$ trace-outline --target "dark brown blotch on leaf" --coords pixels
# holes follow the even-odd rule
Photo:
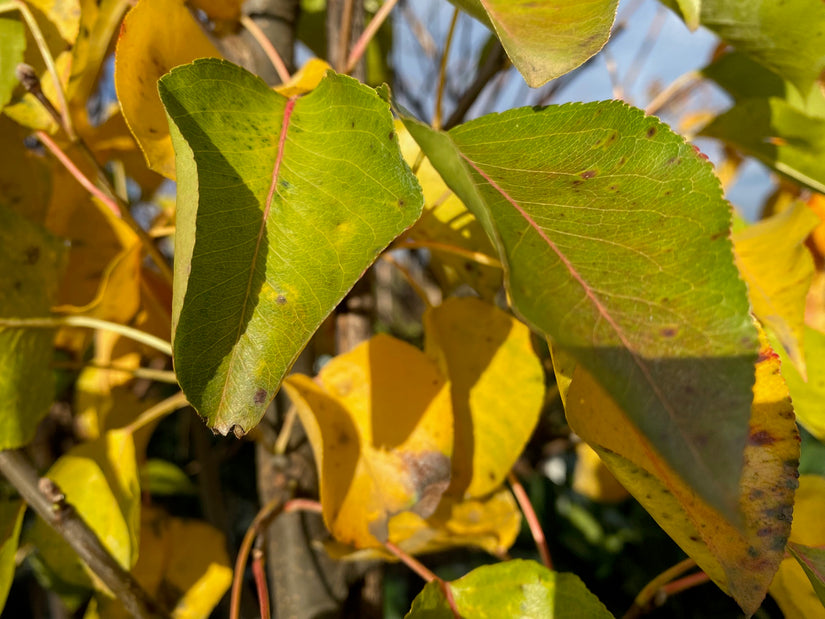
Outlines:
[[[29,246],[25,251],[25,262],[29,265],[33,265],[37,263],[39,259],[40,255],[40,248],[36,246]]]
[[[597,175],[597,171],[590,169],[592,170],[587,170],[581,173],[580,176],[585,179],[591,179]]]
[[[288,302],[285,296],[281,294],[278,294],[276,298],[276,303],[279,305],[284,305]]]
[[[254,396],[254,404],[259,405],[266,403],[267,393],[266,389],[258,388]]]
[[[451,480],[451,460],[445,454],[435,451],[426,451],[418,453],[403,453],[402,458],[416,493],[419,498],[412,511],[423,518],[429,517],[435,510]]]

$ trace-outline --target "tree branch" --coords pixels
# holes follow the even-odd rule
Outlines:
[[[140,585],[108,552],[96,534],[70,504],[54,482],[46,478],[38,478],[36,470],[19,451],[1,451],[0,456],[0,471],[19,492],[28,505],[59,534],[64,538],[78,555],[122,603],[131,615],[140,619],[151,619],[168,616]]]

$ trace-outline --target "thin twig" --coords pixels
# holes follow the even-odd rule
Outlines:
[[[67,542],[98,578],[123,604],[129,614],[140,619],[168,617],[156,601],[152,599],[129,572],[124,569],[102,544],[98,536],[88,525],[80,514],[67,502],[66,498],[54,482],[45,478],[39,478],[34,468],[19,451],[2,451],[0,455],[0,471],[19,492],[28,505]]]
[[[73,142],[76,138],[76,133],[73,126],[65,94],[53,58],[46,41],[34,17],[26,5],[22,0],[12,0],[12,4],[19,10],[25,21],[36,43],[47,69],[53,80],[54,84],[62,121],[59,123]]]
[[[661,592],[665,595],[666,598],[696,586],[710,581],[710,578],[707,573],[701,571],[673,581],[665,585],[661,588]]]
[[[554,569],[551,557],[544,533],[538,518],[527,493],[522,485],[515,475],[511,472],[507,477],[514,495],[524,515],[544,565],[550,570]]]
[[[341,24],[339,32],[338,48],[336,59],[336,72],[343,72],[348,54],[349,45],[352,34],[352,26],[354,7],[354,0],[344,0],[341,18]]]
[[[183,392],[178,392],[151,407],[139,415],[136,419],[122,429],[133,433],[151,423],[189,404]]]
[[[276,71],[282,83],[287,83],[291,78],[289,70],[278,52],[266,35],[254,20],[248,15],[242,14],[240,21],[241,25],[247,30],[260,46],[263,50]]]
[[[405,2],[401,4],[400,9],[402,15],[407,22],[409,28],[425,55],[431,60],[435,58],[437,51],[437,47],[432,36],[425,26],[418,18],[414,12],[409,8],[409,4]]]
[[[386,0],[377,11],[350,51],[344,72],[348,74],[352,72],[359,61],[365,52],[369,44],[393,8],[397,4],[398,0]]]
[[[659,590],[685,572],[696,566],[696,562],[692,559],[688,558],[669,568],[652,579],[639,593],[636,597],[631,607],[625,614],[623,619],[634,619],[642,614],[650,605]]]
[[[282,455],[286,452],[288,445],[297,416],[297,410],[294,404],[289,406],[285,415],[284,420],[278,435],[274,444],[273,451],[275,455]]]
[[[426,249],[438,252],[448,253],[468,259],[483,265],[498,268],[502,268],[502,264],[498,259],[491,257],[486,254],[467,249],[461,247],[435,241],[415,240],[407,240],[398,244],[391,248],[393,251],[403,249]]]
[[[240,611],[240,600],[242,580],[245,567],[256,537],[268,524],[271,520],[283,512],[288,513],[299,511],[310,511],[321,514],[322,509],[320,503],[306,499],[293,499],[284,503],[280,497],[276,497],[264,506],[256,515],[246,532],[241,543],[235,563],[232,587],[230,595],[230,619],[238,619]]]
[[[120,217],[136,234],[149,255],[169,284],[173,282],[173,274],[166,259],[154,243],[154,241],[132,216],[128,204],[119,199],[110,187],[110,194],[106,194],[90,181],[57,144],[44,131],[37,131],[36,136],[84,188],[104,203],[115,215]],[[78,138],[75,142],[97,166],[93,156],[83,141]],[[99,176],[103,175],[102,171],[98,166]]]
[[[387,540],[383,543],[387,549],[415,573],[428,583],[440,580],[437,575],[412,556],[408,554],[393,543]]]
[[[0,327],[19,328],[45,328],[76,327],[107,330],[111,331],[155,349],[167,355],[172,357],[172,348],[170,343],[153,335],[132,327],[87,316],[74,315],[43,318],[0,318]]]
[[[446,71],[449,54],[460,10],[456,7],[453,12],[444,48],[441,59],[437,87],[434,112],[432,122],[433,128],[437,130],[441,129],[442,123],[442,110],[443,96],[446,79]]]
[[[499,72],[509,67],[510,63],[500,43],[496,40],[485,61],[473,81],[459,98],[455,108],[443,126],[445,131],[461,123],[469,110],[487,85]]]
[[[702,78],[700,71],[692,70],[681,75],[675,79],[652,99],[645,108],[645,114],[650,115],[656,114],[658,110],[671,100],[678,93],[689,86],[692,86],[694,82]]]
[[[54,361],[50,366],[55,369],[76,370],[80,370],[87,368],[116,372],[122,372],[133,376],[138,379],[144,379],[152,381],[170,384],[177,384],[177,379],[174,371],[162,370],[157,370],[152,368],[140,367],[127,367],[114,364],[106,364],[93,361],[80,362],[66,361]]]
[[[270,619],[270,610],[269,593],[265,571],[264,562],[264,552],[259,548],[254,548],[252,552],[252,570],[258,596],[261,619]]]
[[[426,291],[424,289],[416,280],[408,268],[398,262],[394,257],[387,253],[381,254],[381,259],[386,261],[395,267],[401,274],[416,294],[422,301],[428,309],[433,306]]]
[[[448,583],[439,577],[420,562],[393,543],[388,540],[383,543],[388,550],[424,580],[428,583],[436,582],[443,594],[453,614],[456,619],[461,619],[452,591]]]
[[[90,193],[106,205],[112,213],[119,217],[121,216],[121,209],[115,200],[110,196],[105,193],[90,181],[86,176],[51,138],[45,131],[37,131],[35,134],[40,142],[49,150],[75,179]]]

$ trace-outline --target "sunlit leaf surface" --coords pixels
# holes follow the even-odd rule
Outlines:
[[[231,63],[206,59],[178,68],[162,79],[159,86],[169,116],[177,153],[178,189],[173,319],[175,371],[189,401],[216,431],[242,434],[255,426],[277,391],[282,378],[314,332],[385,247],[416,220],[422,208],[418,184],[400,155],[388,105],[375,91],[347,77],[329,73],[315,91],[301,98],[286,98],[268,88],[263,81]]]
[[[407,117],[404,122],[444,179],[480,221],[496,245],[507,274],[507,287],[514,310],[530,325],[592,373],[667,461],[706,500],[736,519],[742,463],[741,454],[747,439],[757,338],[749,317],[746,291],[734,265],[728,232],[731,216],[710,165],[664,125],[617,101],[512,110],[486,116],[441,134]]]

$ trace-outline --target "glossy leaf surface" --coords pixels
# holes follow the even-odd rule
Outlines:
[[[741,454],[745,464],[739,492],[742,520],[732,520],[708,503],[669,466],[656,448],[629,423],[627,417],[592,379],[581,368],[577,369],[568,396],[567,417],[572,429],[595,449],[614,474],[671,537],[722,589],[733,597],[749,616],[759,607],[782,559],[789,534],[798,472],[799,441],[788,391],[779,372],[779,357],[764,343],[757,367],[748,443]]]
[[[544,372],[532,348],[529,329],[522,323],[493,305],[473,298],[448,299],[442,305],[428,310],[424,318],[426,343],[425,352],[437,363],[443,374],[449,378],[455,427],[455,447],[453,452],[452,479],[449,494],[460,497],[481,497],[491,492],[503,482],[531,435],[538,420],[544,397]]]
[[[379,335],[329,362],[314,381],[300,374],[290,375],[284,382],[284,387],[296,407],[313,448],[320,476],[320,494],[325,524],[338,541],[360,548],[379,547],[388,539],[388,520],[392,516],[408,509],[426,518],[434,512],[450,481],[450,458],[453,446],[453,419],[448,385],[440,375],[437,366],[415,347],[385,335]]]
[[[514,310],[530,325],[585,366],[610,393],[673,468],[708,501],[735,518],[752,393],[756,335],[749,318],[746,292],[734,265],[728,233],[730,212],[709,164],[699,158],[690,146],[657,121],[616,101],[511,111],[486,116],[441,134],[411,119],[404,122],[449,186],[475,214],[497,246],[507,277],[507,287]]]
[[[482,619],[498,617],[515,617],[527,619],[576,619],[582,617],[597,619],[611,619],[612,615],[575,574],[552,572],[534,561],[512,560],[505,562],[477,568],[458,580],[448,583],[461,616]],[[432,582],[427,584],[413,602],[410,612],[406,615],[406,619],[454,619],[453,614],[438,583]]]
[[[221,432],[245,433],[259,421],[285,374],[323,319],[332,311],[380,252],[421,214],[421,197],[418,185],[399,152],[388,104],[372,90],[345,76],[328,73],[317,89],[304,97],[287,99],[268,88],[263,81],[229,62],[202,60],[178,68],[161,80],[159,88],[168,113],[177,152],[178,198],[173,318],[175,370],[188,399],[213,428]]]
[[[539,2],[524,0],[451,0],[455,4],[492,27],[513,63],[522,75],[529,86],[535,88],[576,68],[598,52],[608,40],[618,4],[617,0],[597,0],[593,2],[579,2],[568,0],[555,0]]]
[[[47,412],[53,398],[53,381],[51,368],[53,329],[27,329],[0,327],[0,450],[23,446],[33,438],[38,423]],[[7,318],[47,317],[56,291],[63,252],[62,244],[40,227],[0,204],[0,291],[0,316]]]

